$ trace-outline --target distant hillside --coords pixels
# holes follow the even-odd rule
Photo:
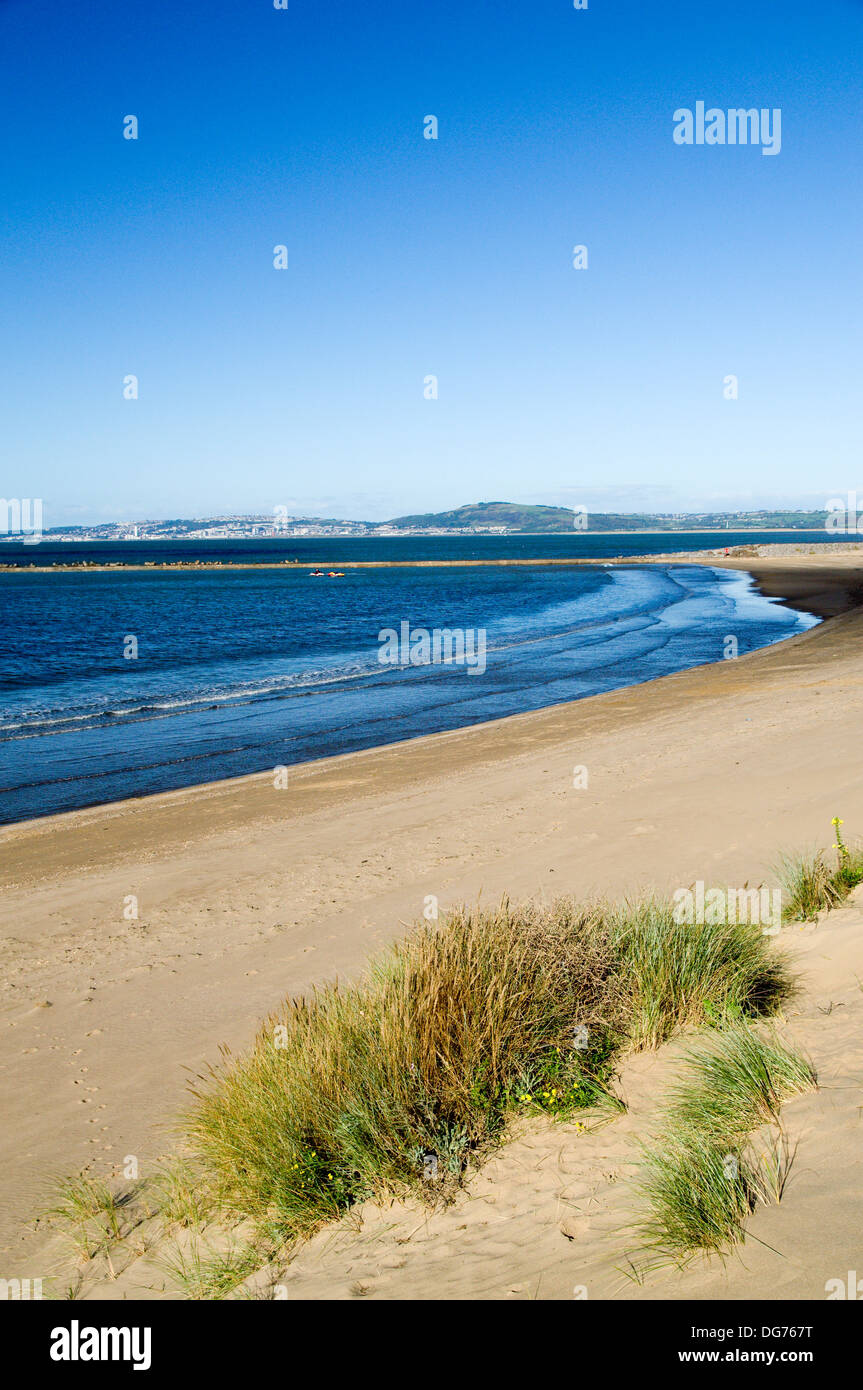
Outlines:
[[[545,505],[525,506],[504,502],[489,502],[462,506],[454,510],[433,514],[421,514],[398,517],[387,524],[407,528],[423,527],[462,528],[477,526],[504,526],[510,529],[529,532],[571,531],[573,527],[573,510],[565,508]]]
[[[581,528],[593,532],[630,531],[684,531],[702,529],[823,529],[827,512],[756,511],[752,512],[724,512],[689,514],[624,514],[591,512]],[[527,506],[504,502],[482,502],[439,513],[416,514],[395,518],[387,525],[407,529],[427,528],[450,529],[499,526],[522,533],[572,532],[576,519],[572,509],[558,506],[534,505]]]

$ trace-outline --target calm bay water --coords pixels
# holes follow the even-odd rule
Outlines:
[[[802,631],[816,620],[758,596],[746,575],[682,564],[637,568],[416,568],[349,571],[340,579],[311,579],[307,569],[67,572],[0,576],[0,822],[15,820],[308,760],[537,709],[722,658],[725,638],[733,634],[742,653]],[[413,627],[485,630],[487,645],[486,669],[480,674],[455,664],[397,667],[381,665],[378,633],[405,621]],[[309,543],[314,559],[355,558],[348,546],[363,547],[363,558],[395,558],[398,541]],[[430,558],[458,558],[479,545],[475,538],[412,539],[411,555],[430,547]],[[536,555],[572,538],[500,538],[479,549]],[[137,660],[123,657],[131,635],[137,639]]]

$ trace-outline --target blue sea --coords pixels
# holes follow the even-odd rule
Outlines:
[[[65,545],[61,555],[103,561],[119,549],[124,560],[215,557],[227,562],[222,570],[76,572],[0,574],[0,819],[3,823],[262,770],[474,724],[595,694],[723,658],[730,635],[741,654],[803,631],[817,620],[759,596],[745,574],[674,563],[645,567],[422,568],[347,570],[341,579],[311,578],[307,562],[278,569],[230,569],[230,560],[280,557],[304,560],[490,558],[590,553],[586,541],[608,556],[609,537],[517,537],[339,541],[155,544]],[[415,630],[449,629],[484,634],[484,670],[457,663],[384,665],[379,633],[405,623]],[[615,551],[704,547],[715,537],[613,537]],[[41,564],[51,559],[45,544],[28,548]],[[728,534],[728,544],[754,539]]]

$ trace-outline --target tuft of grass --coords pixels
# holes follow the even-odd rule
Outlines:
[[[833,909],[841,903],[845,895],[835,880],[835,872],[826,862],[823,851],[784,857],[780,861],[779,874],[783,889],[783,918],[787,921],[815,921],[820,912]]]
[[[43,1211],[43,1217],[63,1229],[79,1258],[87,1262],[122,1239],[129,1229],[124,1210],[135,1195],[131,1192],[115,1194],[104,1180],[81,1173],[61,1179],[57,1184],[52,1204]]]
[[[643,1173],[639,1188],[647,1204],[648,1213],[638,1228],[639,1240],[652,1265],[674,1264],[682,1265],[701,1253],[725,1254],[742,1233],[743,1224],[753,1208],[753,1197],[738,1155],[696,1131],[681,1133],[670,1131],[660,1136],[657,1142],[661,1147],[653,1152],[645,1151]]]
[[[787,1047],[773,1031],[760,1032],[738,1025],[718,1034],[708,1050],[689,1050],[685,1055],[690,1071],[689,1079],[673,1093],[669,1108],[669,1119],[676,1128],[688,1127],[723,1141],[748,1134],[762,1125],[778,1122],[782,1102],[790,1096],[809,1090],[815,1085],[815,1074],[807,1060]]]
[[[672,1096],[662,1129],[650,1147],[642,1144],[643,1166],[639,1189],[648,1211],[639,1228],[641,1244],[653,1262],[683,1264],[699,1253],[726,1254],[744,1235],[744,1222],[758,1202],[779,1201],[790,1161],[781,1131],[779,1147],[774,1143],[765,1163],[756,1161],[749,1142],[752,1133],[765,1125],[779,1125],[781,1102],[816,1086],[815,1074],[806,1060],[782,1042],[775,1032],[762,1033],[739,1023],[718,1034],[709,1049],[686,1054],[687,1075]]]
[[[842,818],[834,817],[832,822],[836,838],[833,848],[836,853],[836,863],[831,866],[823,850],[782,857],[779,870],[785,901],[783,916],[786,921],[815,921],[820,912],[837,908],[863,880],[863,848],[851,849],[845,843],[841,832]]]
[[[159,1215],[165,1226],[176,1225],[186,1229],[199,1229],[205,1226],[213,1213],[214,1202],[203,1173],[185,1157],[176,1157],[161,1164],[156,1173],[154,1185]]]
[[[692,927],[675,923],[670,907],[653,902],[609,910],[562,900],[550,907],[504,903],[494,910],[457,910],[442,923],[424,924],[374,964],[357,987],[325,986],[268,1020],[249,1056],[236,1060],[229,1053],[196,1084],[187,1126],[192,1150],[224,1208],[284,1239],[308,1233],[362,1198],[401,1188],[435,1198],[449,1193],[467,1167],[501,1136],[508,1116],[525,1108],[567,1117],[607,1096],[616,1059],[625,1048],[656,1045],[681,1026],[772,1012],[792,988],[787,968],[758,929],[743,925]]]
[[[659,899],[648,899],[611,909],[608,926],[627,986],[628,1039],[634,1049],[657,1047],[681,1029],[776,1013],[794,992],[793,977],[783,957],[769,947],[759,927],[735,922],[702,926],[677,922],[671,905]]]
[[[233,1247],[224,1252],[214,1252],[207,1249],[194,1236],[185,1250],[177,1242],[161,1261],[161,1266],[182,1290],[186,1299],[214,1301],[223,1299],[232,1292],[260,1267],[264,1259],[254,1245]]]

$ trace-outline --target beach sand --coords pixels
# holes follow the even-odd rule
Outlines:
[[[51,1178],[86,1166],[105,1174],[134,1154],[142,1169],[172,1146],[171,1124],[184,1102],[189,1077],[217,1058],[220,1043],[241,1050],[278,1001],[323,979],[357,973],[369,955],[419,917],[430,893],[445,907],[458,901],[675,889],[694,881],[772,883],[778,852],[831,843],[831,816],[842,815],[851,838],[863,828],[863,794],[857,746],[863,706],[863,558],[828,554],[704,561],[749,570],[764,590],[831,620],[773,648],[568,705],[290,769],[287,789],[276,790],[269,773],[25,823],[2,831],[3,981],[0,1166],[5,1277],[25,1274],[33,1237],[21,1233]],[[861,1111],[861,915],[851,907],[814,932],[788,933],[812,977],[800,1006],[801,1036],[838,1086],[792,1103],[810,1149],[801,1148],[801,1175],[781,1206],[756,1218],[789,1248],[790,1283],[755,1255],[719,1291],[723,1297],[811,1297],[823,1265],[837,1263],[837,1278],[853,1267],[848,1223],[860,1193]],[[569,1239],[546,1217],[560,1206],[557,1172],[588,1161],[557,1126],[541,1127],[504,1148],[478,1178],[486,1205],[512,1218],[512,1228],[447,1225],[430,1261],[404,1260],[395,1238],[373,1260],[391,1259],[386,1292],[391,1297],[533,1297],[536,1276],[546,1270],[538,1297],[570,1297],[580,1228]],[[674,1058],[667,1052],[629,1063],[630,1114],[588,1141],[610,1145],[608,1190],[615,1187],[626,1129],[636,1124]],[[669,1281],[618,1291],[598,1272],[594,1296],[715,1296],[715,1285]],[[331,1245],[324,1284],[309,1282],[300,1297],[349,1292],[351,1254]],[[588,788],[573,788],[575,766],[588,768]],[[123,917],[130,894],[138,900],[138,919]],[[546,1216],[532,1220],[538,1182]],[[600,1271],[608,1243],[588,1261]],[[605,1206],[612,1227],[620,1215],[612,1201]]]

